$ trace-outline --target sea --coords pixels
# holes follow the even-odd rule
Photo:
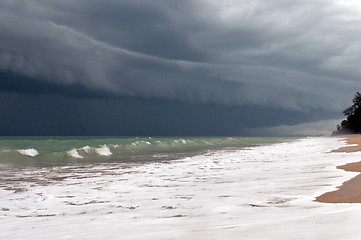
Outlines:
[[[316,202],[315,197],[333,190],[359,173],[337,170],[336,166],[361,160],[361,152],[347,153],[331,151],[347,145],[345,139],[333,137],[115,137],[0,137],[0,239],[177,239],[360,239],[359,226],[361,222],[361,204],[333,204]]]

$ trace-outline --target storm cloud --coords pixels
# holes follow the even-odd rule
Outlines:
[[[270,127],[285,124],[292,124],[340,117],[339,112],[348,105],[351,98],[360,85],[361,37],[358,33],[361,23],[361,5],[356,1],[305,1],[270,0],[238,1],[186,0],[182,1],[108,0],[101,1],[89,0],[68,1],[60,0],[49,1],[41,0],[0,0],[0,65],[1,77],[0,90],[4,93],[26,95],[53,95],[66,98],[111,99],[115,102],[123,98],[173,102],[175,107],[180,104],[206,107],[213,104],[222,109],[266,109],[280,114],[268,114],[275,119],[256,127]],[[282,111],[292,115],[294,120],[281,120]],[[242,128],[255,127],[242,122]]]

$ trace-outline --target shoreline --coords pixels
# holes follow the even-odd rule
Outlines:
[[[337,166],[337,169],[341,169],[347,171],[356,172],[360,172],[357,176],[343,183],[341,186],[337,187],[337,190],[325,193],[320,196],[316,197],[315,201],[323,203],[361,203],[361,161],[359,162],[350,163],[343,165]],[[347,144],[351,146],[342,147],[338,149],[332,150],[332,152],[344,152],[348,153],[355,152],[361,152],[361,134],[356,134],[354,135],[344,135],[340,137],[346,138]]]

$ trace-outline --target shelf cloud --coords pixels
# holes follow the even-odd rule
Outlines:
[[[0,91],[24,94],[48,94],[68,97],[103,98],[117,99],[126,97],[181,102],[185,104],[214,104],[226,107],[255,107],[306,113],[320,111],[334,113],[342,111],[360,85],[361,65],[361,37],[358,33],[361,23],[361,5],[356,1],[327,1],[323,0],[309,1],[304,0],[296,1],[285,0],[225,1],[203,0],[198,1],[126,0],[85,1],[3,0],[0,4],[0,70],[4,79],[0,85]],[[31,85],[24,89],[24,81]]]

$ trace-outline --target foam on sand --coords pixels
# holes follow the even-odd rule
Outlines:
[[[23,155],[33,157],[37,156],[39,154],[37,150],[33,148],[28,148],[30,149],[23,149],[17,150],[17,152]]]
[[[30,237],[38,239],[100,239],[119,239],[119,232],[126,239],[239,239],[275,239],[280,240],[293,239],[297,240],[312,239],[360,239],[358,230],[361,223],[361,204],[326,204],[315,201],[315,197],[326,192],[335,190],[337,186],[358,174],[337,169],[337,165],[360,161],[361,152],[344,153],[329,151],[346,145],[344,141],[333,138],[308,138],[299,140],[270,145],[208,152],[198,155],[176,160],[161,162],[150,162],[145,164],[123,163],[76,164],[69,166],[11,169],[2,166],[0,180],[5,183],[0,186],[0,239],[26,239]],[[90,149],[100,155],[111,154],[109,148],[113,149],[110,144]],[[85,157],[82,151],[76,150]]]
[[[316,200],[321,202],[328,203],[361,203],[361,176],[360,174],[348,181],[343,183],[337,190],[330,192],[325,193],[322,195],[316,198]],[[345,153],[360,152],[361,150],[361,135],[357,134],[353,135],[347,135],[343,136],[349,145],[334,150],[334,152],[347,152]],[[353,162],[338,167],[336,168],[352,172],[361,172],[361,162]]]

